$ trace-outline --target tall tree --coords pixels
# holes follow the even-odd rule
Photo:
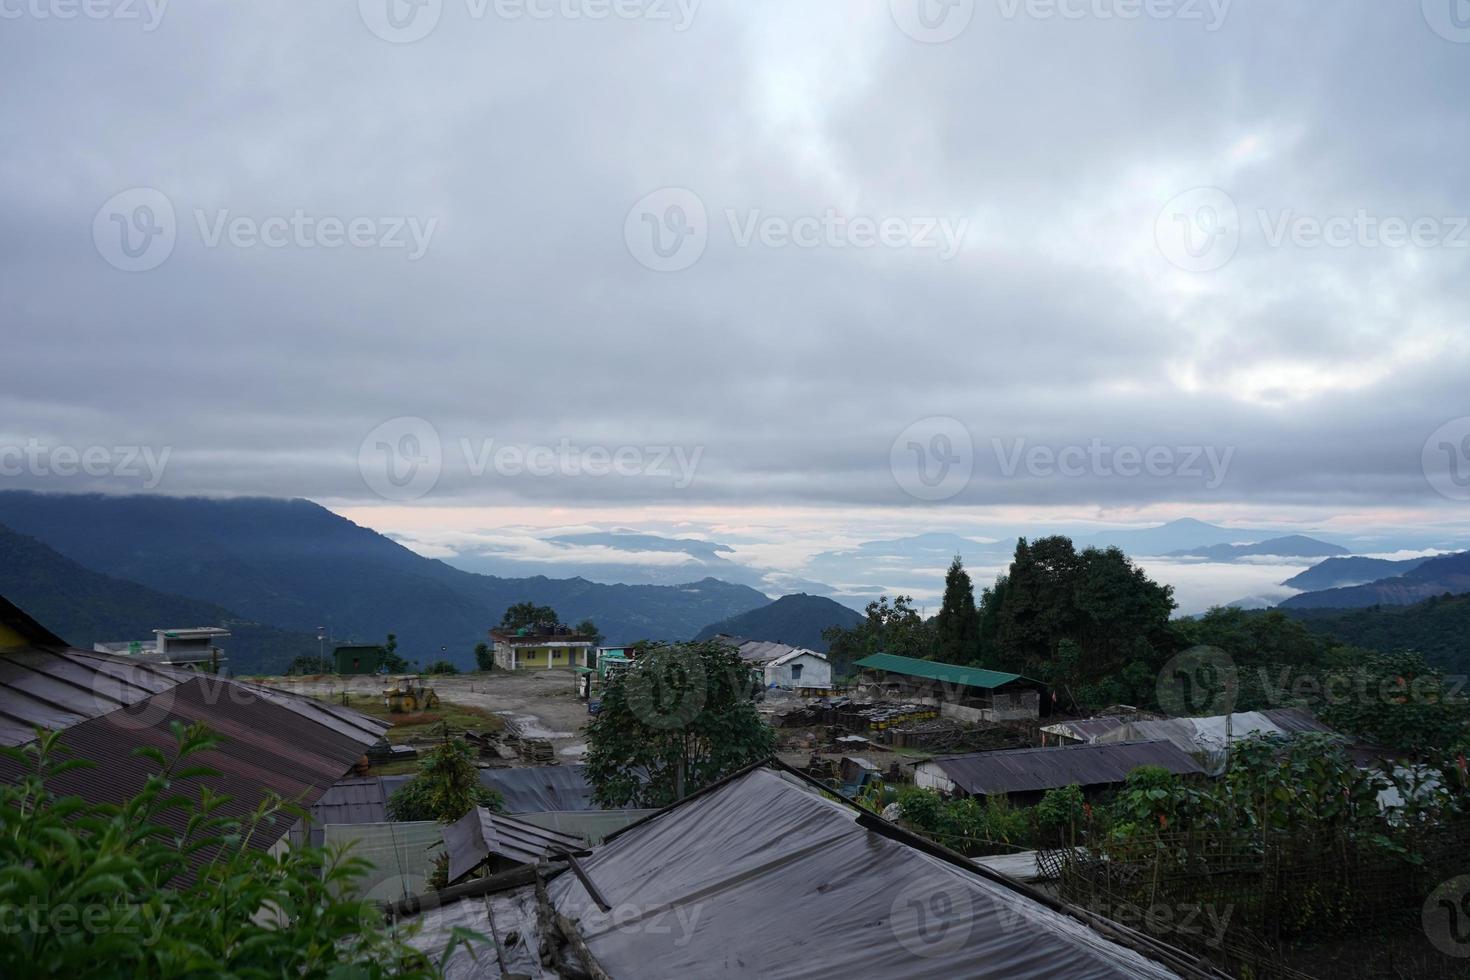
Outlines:
[[[911,596],[897,595],[890,606],[888,597],[883,596],[867,605],[865,620],[851,629],[835,626],[825,629],[822,635],[829,643],[829,657],[835,675],[848,674],[851,663],[875,653],[884,652],[916,658],[926,658],[932,654],[934,646],[933,622],[924,620],[911,604]]]
[[[963,566],[961,557],[956,555],[948,569],[942,605],[934,623],[935,637],[934,658],[940,661],[956,664],[966,664],[978,661],[980,654],[980,628],[979,615],[975,602],[972,581]]]
[[[532,627],[542,624],[560,624],[560,618],[556,611],[548,606],[539,606],[529,601],[514,604],[506,610],[500,623],[500,628],[512,630],[524,627]]]
[[[1156,584],[1117,548],[1076,550],[1069,538],[1056,536],[1030,542],[1020,539],[1000,596],[991,596],[985,614],[995,616],[995,647],[1001,667],[1030,674],[1054,686],[1063,701],[1079,706],[1135,698],[1148,692],[1151,678],[1179,641],[1168,621],[1174,607],[1171,586]]]
[[[610,677],[597,715],[587,729],[586,771],[601,806],[615,808],[632,803],[647,807],[665,806],[746,766],[770,756],[775,748],[775,732],[761,720],[752,700],[759,683],[749,666],[733,648],[714,640],[691,644],[650,646],[627,667]]]

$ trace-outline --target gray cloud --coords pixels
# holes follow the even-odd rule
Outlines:
[[[1445,421],[1465,415],[1467,247],[1272,247],[1259,215],[1449,217],[1470,213],[1462,176],[1470,135],[1462,121],[1470,48],[1441,38],[1412,5],[1231,4],[1218,31],[1190,21],[1005,18],[1005,5],[980,4],[968,30],[946,45],[919,44],[896,29],[885,3],[701,3],[687,31],[657,20],[472,19],[464,0],[447,0],[439,28],[417,44],[388,44],[368,31],[353,4],[170,4],[155,31],[122,21],[6,20],[0,46],[9,97],[0,112],[0,282],[9,377],[0,395],[0,443],[171,447],[165,492],[252,492],[373,501],[357,464],[363,438],[382,421],[408,415],[432,421],[446,452],[430,502],[916,505],[889,469],[893,440],[916,419],[954,417],[974,438],[974,477],[949,503],[1120,507],[1158,502],[1343,505],[1436,504],[1419,464],[1425,438]],[[964,249],[948,262],[924,248],[740,247],[726,211],[791,221],[833,210],[849,217],[968,220]],[[678,447],[703,453],[687,488],[660,477],[476,476],[465,466],[459,440],[526,446]],[[1004,475],[990,440],[1034,446],[1209,447],[1234,453],[1220,485],[1181,476]],[[422,259],[388,247],[210,247],[198,223],[290,215],[438,221]],[[1173,267],[1155,244],[1155,218],[1173,196],[1201,185],[1224,189],[1240,211],[1240,247],[1220,270],[1192,273]],[[176,210],[178,244],[157,269],[127,274],[107,264],[92,240],[93,217],[111,196],[134,186],[162,190]],[[709,214],[707,250],[688,270],[659,274],[637,264],[623,236],[630,207],[663,186],[693,189]],[[57,488],[59,478],[23,471],[5,484]],[[64,484],[133,488],[110,476]]]

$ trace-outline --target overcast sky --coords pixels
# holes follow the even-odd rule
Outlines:
[[[1461,29],[1448,0],[1397,3],[1189,0],[828,0],[426,0],[192,2],[0,0],[0,298],[7,380],[0,388],[0,481],[11,487],[308,496],[383,526],[648,523],[687,512],[711,528],[772,527],[935,525],[984,511],[995,518],[1125,520],[1185,513],[1218,520],[1457,521],[1470,491],[1469,25]],[[94,452],[90,477],[67,449]]]

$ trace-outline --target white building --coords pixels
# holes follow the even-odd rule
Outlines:
[[[764,683],[768,687],[772,686],[785,689],[806,688],[830,688],[832,680],[831,664],[825,655],[805,648],[791,648],[789,651],[766,663],[763,668]]]
[[[215,627],[194,627],[196,628],[155,629],[153,641],[123,641],[94,644],[94,651],[108,654],[132,656],[150,663],[194,668],[207,667],[224,662],[226,658],[215,642],[231,635],[228,630]]]

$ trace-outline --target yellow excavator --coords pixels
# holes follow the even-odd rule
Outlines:
[[[426,685],[419,676],[402,676],[395,679],[393,686],[383,689],[385,707],[392,713],[412,713],[429,709],[439,706],[440,700],[433,688]]]

